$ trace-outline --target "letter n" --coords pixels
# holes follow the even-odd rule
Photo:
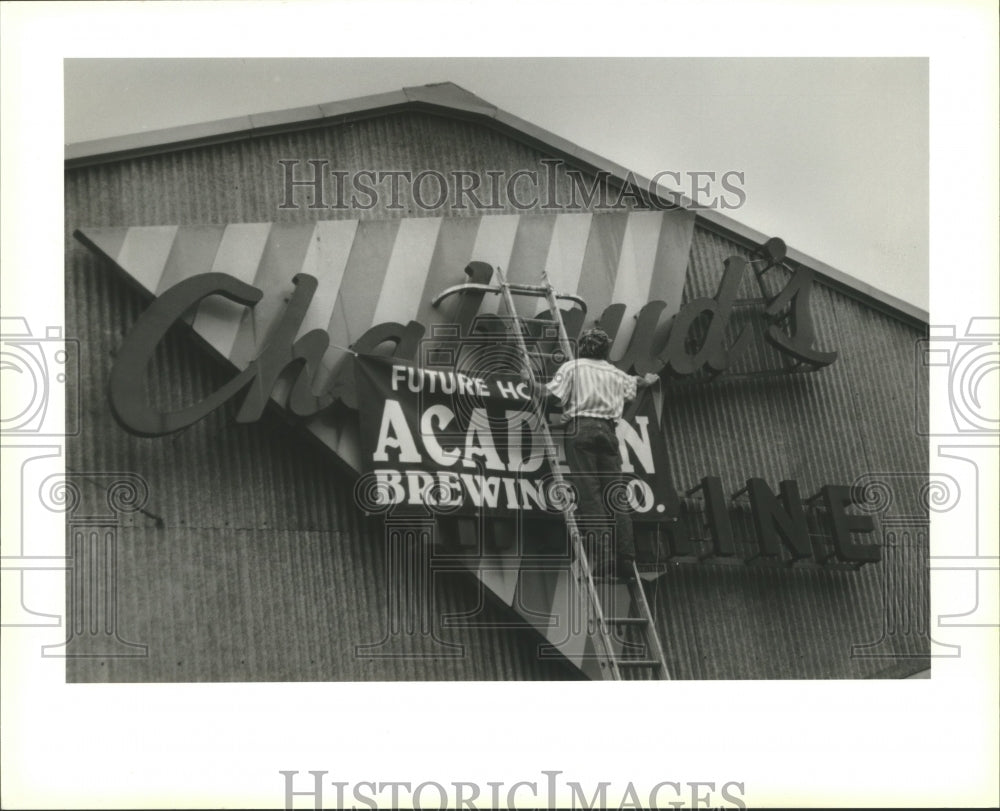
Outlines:
[[[755,530],[761,555],[765,557],[776,558],[779,553],[782,540],[795,560],[807,557],[812,553],[807,523],[796,481],[788,480],[780,482],[780,502],[763,479],[751,478],[747,482]]]

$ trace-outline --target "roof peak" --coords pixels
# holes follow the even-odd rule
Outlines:
[[[532,123],[500,109],[450,80],[350,99],[265,113],[258,113],[214,121],[65,145],[65,164],[68,169],[207,145],[248,139],[279,132],[323,126],[409,110],[430,110],[446,116],[476,120],[543,151],[555,154],[591,171],[602,172],[621,182],[636,182],[645,188],[654,188],[650,181],[627,169]],[[925,325],[930,322],[928,312],[789,247],[787,257],[791,262],[814,269],[827,284],[850,295],[859,296],[881,310],[911,322]],[[701,209],[696,212],[699,222],[739,242],[758,248],[769,237],[715,210]],[[682,197],[685,208],[692,201]]]

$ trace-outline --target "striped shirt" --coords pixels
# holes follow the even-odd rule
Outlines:
[[[638,378],[628,375],[606,361],[587,358],[568,361],[560,367],[546,388],[563,403],[565,418],[592,417],[603,419],[621,419],[625,401],[633,400],[636,395]]]

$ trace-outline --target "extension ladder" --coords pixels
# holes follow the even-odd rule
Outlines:
[[[591,622],[598,640],[598,657],[602,674],[616,680],[627,679],[670,679],[664,655],[636,564],[632,560],[630,576],[625,579],[628,592],[628,616],[607,616],[604,606],[615,593],[612,580],[594,578],[575,514],[575,505],[564,499],[560,507],[571,539],[572,554],[571,575],[585,594]],[[499,289],[492,291],[501,293],[513,323],[515,339],[533,392],[537,394],[539,384],[531,361],[532,355],[524,339],[524,327],[514,305],[513,294],[545,298],[558,332],[560,349],[567,360],[573,358],[572,348],[562,320],[555,293],[544,271],[541,285],[509,284],[502,270],[497,266]],[[545,416],[544,397],[533,395],[533,403],[546,457],[556,486],[564,493],[568,491],[560,466],[557,448]]]

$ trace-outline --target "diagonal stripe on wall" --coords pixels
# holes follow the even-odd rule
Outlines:
[[[149,295],[158,295],[185,278],[207,272],[225,273],[260,288],[265,295],[252,310],[215,296],[200,303],[191,321],[196,332],[241,371],[260,353],[285,308],[298,272],[312,275],[319,284],[298,333],[324,328],[332,340],[316,382],[317,391],[328,383],[348,357],[340,347],[352,345],[372,326],[391,321],[404,324],[413,318],[426,326],[447,319],[450,309],[435,310],[430,303],[439,291],[467,280],[463,268],[472,260],[503,267],[512,282],[538,283],[544,270],[557,292],[581,294],[588,303],[588,325],[612,302],[626,305],[615,349],[622,352],[634,328],[634,316],[649,299],[666,300],[668,317],[680,306],[695,218],[689,212],[638,212],[610,215],[567,214],[539,217],[504,215],[476,218],[421,218],[387,221],[326,221],[314,223],[254,223],[223,226],[163,226],[83,230],[84,239],[110,258]],[[567,571],[538,571],[493,566],[485,559],[469,569],[481,582],[543,635],[558,651],[591,677],[603,677],[593,658],[596,645],[581,622],[584,596]],[[340,413],[335,418],[326,412],[304,422],[307,429],[351,468],[362,469],[356,413]],[[520,316],[532,316],[544,308],[540,301],[520,297],[515,303]],[[486,295],[481,313],[505,312],[499,295]],[[281,390],[271,395],[282,403]]]
[[[294,289],[293,277],[300,272],[314,276],[319,284],[299,333],[325,327],[333,345],[326,353],[317,386],[323,386],[346,360],[342,347],[352,345],[369,327],[386,321],[432,323],[445,319],[448,310],[436,311],[429,302],[441,289],[467,281],[463,269],[472,260],[503,267],[513,281],[539,282],[543,268],[557,291],[581,295],[587,300],[589,324],[613,301],[627,305],[615,351],[622,350],[634,327],[634,315],[650,298],[667,301],[666,317],[680,306],[694,224],[691,211],[603,214],[576,213],[539,216],[500,215],[475,218],[417,218],[381,221],[342,220],[311,223],[251,223],[220,226],[152,226],[82,229],[83,238],[111,259],[150,295],[159,294],[183,279],[205,272],[225,273],[263,289],[263,299],[251,310],[215,297],[201,302],[192,321],[197,333],[241,371],[260,353]],[[329,423],[317,432],[351,457],[344,460],[357,469],[356,440]],[[532,315],[542,309],[541,303],[526,299],[516,302],[520,315]],[[501,309],[500,295],[486,295],[480,312],[495,313]]]

